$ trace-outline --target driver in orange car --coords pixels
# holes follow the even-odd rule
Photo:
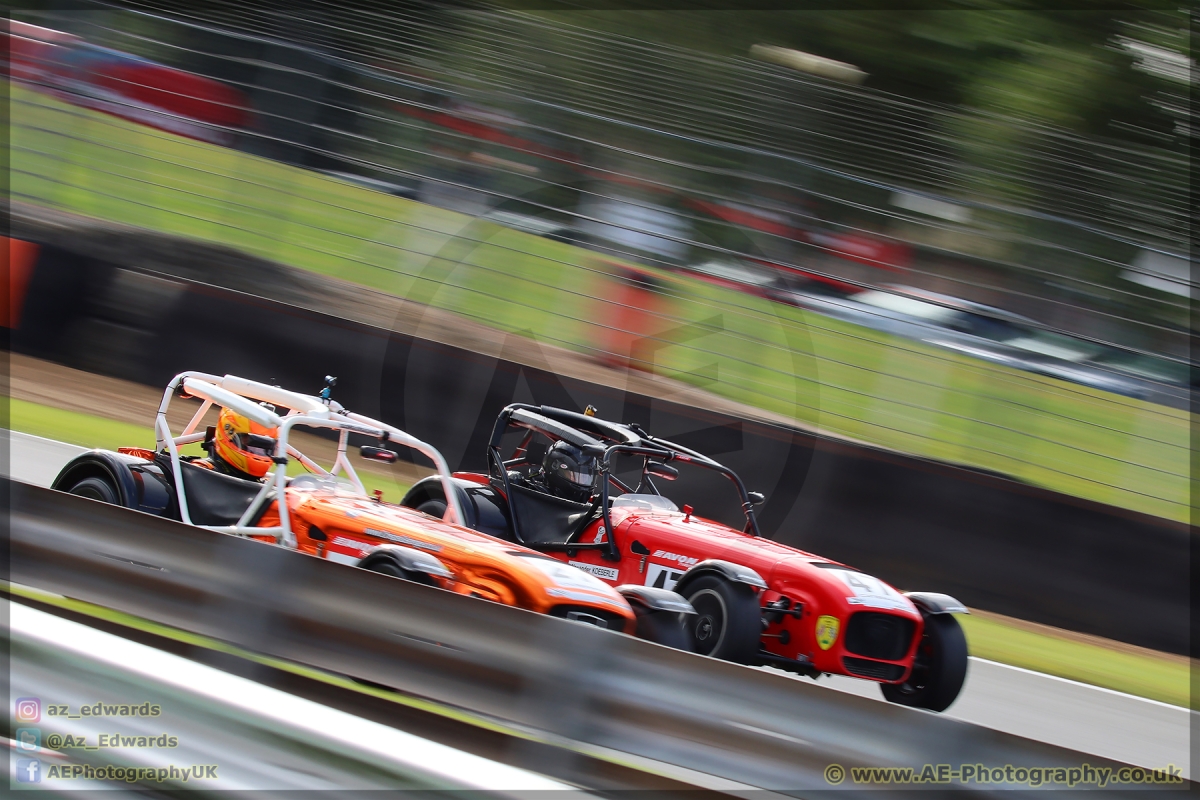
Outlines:
[[[246,480],[261,482],[272,468],[278,433],[277,428],[268,428],[224,407],[220,412],[217,425],[206,438],[202,446],[209,454],[209,458],[192,460],[192,464]]]

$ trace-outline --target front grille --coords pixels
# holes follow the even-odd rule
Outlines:
[[[551,609],[550,616],[572,619],[623,633],[627,620],[622,615],[602,609],[588,606],[568,605],[559,605]]]
[[[905,666],[901,665],[883,663],[867,659],[845,656],[843,660],[844,667],[851,675],[885,681],[897,681],[904,674]]]
[[[907,653],[912,642],[915,625],[913,621],[904,617],[877,612],[859,612],[852,615],[847,623],[844,642],[845,651],[867,658],[893,661],[902,659]]]

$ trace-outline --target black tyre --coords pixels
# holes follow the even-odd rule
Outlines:
[[[69,489],[69,493],[90,499],[116,505],[120,505],[119,493],[109,480],[98,476],[83,479],[77,482]]]
[[[367,570],[412,582],[427,585],[435,585],[432,579],[427,574],[405,570],[388,560],[378,559],[363,566]]]
[[[747,585],[730,582],[718,576],[704,575],[688,583],[680,593],[695,607],[696,614],[687,616],[687,624],[694,643],[694,652],[742,664],[750,664],[759,651],[762,629],[760,608],[757,597]]]
[[[438,498],[433,498],[425,501],[416,507],[416,510],[429,515],[440,519],[444,516],[447,506],[445,500]]]
[[[693,635],[688,624],[689,615],[662,611],[644,611],[635,607],[637,618],[636,636],[647,641],[688,652],[694,652]]]
[[[880,684],[883,695],[889,702],[941,712],[948,708],[957,698],[967,675],[968,651],[965,636],[957,620],[950,613],[925,616],[924,631],[909,678],[901,684]]]

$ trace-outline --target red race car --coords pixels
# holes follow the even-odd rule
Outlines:
[[[761,537],[753,508],[765,498],[746,489],[734,471],[699,453],[647,433],[641,427],[600,420],[590,407],[584,414],[551,407],[513,404],[500,413],[487,450],[489,474],[454,473],[451,487],[477,529],[555,556],[613,585],[634,584],[674,590],[689,600],[697,614],[688,618],[696,652],[745,664],[769,665],[814,677],[826,672],[877,681],[891,702],[940,711],[954,703],[965,678],[968,656],[964,634],[953,615],[968,610],[947,594],[900,591],[851,567]],[[739,499],[746,523],[742,531],[696,515],[690,505],[679,506],[659,491],[656,481],[675,481],[681,468],[709,470],[727,478]],[[433,477],[416,483],[401,503],[437,516],[445,507],[444,483]]]

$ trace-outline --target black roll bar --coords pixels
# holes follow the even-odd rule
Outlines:
[[[609,517],[608,498],[608,474],[611,458],[614,454],[623,453],[661,458],[666,462],[675,461],[694,464],[711,469],[724,475],[734,483],[742,502],[742,509],[747,521],[743,531],[757,537],[761,536],[753,509],[753,505],[739,476],[732,470],[713,460],[660,439],[652,437],[644,437],[645,444],[639,446],[631,445],[615,445],[607,448],[601,460],[600,473],[603,478],[601,491],[604,519],[610,540],[612,527]]]
[[[543,549],[567,550],[584,549],[602,549],[606,560],[619,561],[620,554],[615,542],[609,511],[609,482],[613,456],[622,453],[693,464],[716,471],[733,482],[741,500],[741,506],[746,519],[744,532],[757,537],[761,535],[751,501],[740,477],[731,469],[702,454],[671,442],[635,431],[628,426],[555,408],[514,402],[505,407],[497,418],[488,446],[489,468],[502,483],[507,497],[512,498],[511,488],[500,447],[503,436],[512,421],[515,412],[525,411],[517,426],[543,425],[547,433],[564,438],[560,429],[583,427],[586,432],[572,430],[573,435],[567,441],[578,440],[583,449],[598,456],[601,490],[598,500],[605,529],[605,543],[571,543],[569,539],[562,545],[538,545]],[[605,448],[602,454],[595,453],[596,445],[585,442],[593,439],[592,433],[626,441]],[[509,505],[514,535],[519,542],[524,543],[517,512],[511,500]],[[578,535],[595,516],[596,502],[581,521],[571,537]]]

